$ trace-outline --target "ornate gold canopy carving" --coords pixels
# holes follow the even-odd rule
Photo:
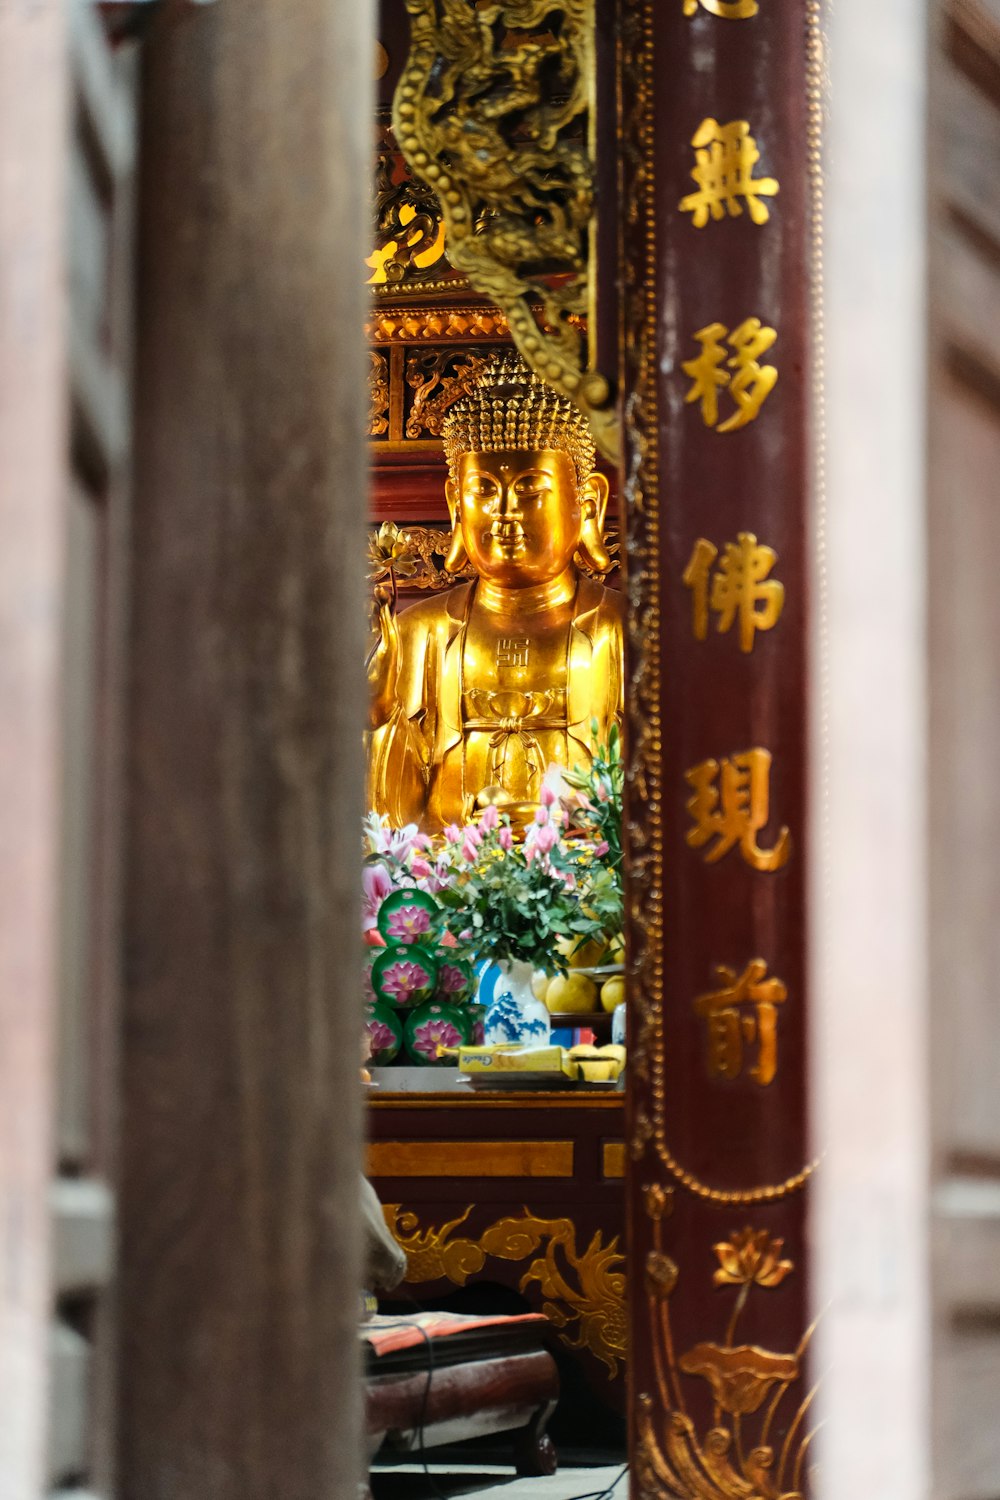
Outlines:
[[[411,172],[437,192],[444,218],[450,263],[505,313],[516,346],[534,371],[588,414],[598,447],[609,459],[618,456],[618,434],[609,381],[596,370],[585,368],[583,340],[572,319],[589,311],[595,177],[588,133],[593,131],[593,0],[497,0],[488,6],[470,6],[467,0],[407,0],[413,42],[395,97],[392,127]],[[540,303],[547,332],[531,308]]]

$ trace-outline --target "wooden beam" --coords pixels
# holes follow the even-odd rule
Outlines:
[[[41,1491],[48,1330],[49,1186],[53,1108],[52,1046],[56,998],[59,807],[59,693],[66,431],[64,392],[64,187],[67,83],[66,20],[63,0],[0,5],[0,584],[0,1245],[0,1497],[4,1500],[34,1500]]]
[[[162,7],[148,32],[141,140],[135,501],[133,539],[129,850],[127,876],[122,1224],[120,1493],[124,1500],[356,1500],[362,1423],[355,1355],[360,1255],[356,1229],[360,1136],[359,834],[362,803],[366,373],[364,272],[370,151],[372,26],[364,0],[262,0],[248,6]]]

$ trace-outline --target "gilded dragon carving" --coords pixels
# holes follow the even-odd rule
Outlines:
[[[471,1214],[472,1207],[440,1227],[422,1228],[415,1214],[394,1203],[382,1207],[387,1225],[408,1258],[407,1281],[413,1284],[443,1279],[463,1287],[470,1276],[482,1271],[490,1257],[518,1263],[540,1251],[519,1281],[521,1293],[535,1285],[544,1300],[541,1307],[569,1347],[589,1350],[615,1377],[625,1353],[626,1333],[624,1257],[616,1237],[606,1244],[598,1230],[583,1251],[577,1250],[577,1228],[570,1219],[539,1219],[525,1209],[520,1217],[503,1217],[475,1239],[458,1233]]]
[[[601,451],[611,459],[617,455],[618,435],[610,382],[595,369],[586,369],[578,318],[588,312],[594,219],[594,173],[590,141],[594,128],[593,0],[499,0],[471,7],[466,0],[407,0],[413,38],[392,109],[394,134],[412,173],[436,193],[443,213],[450,263],[505,313],[518,351],[535,372],[586,411]],[[534,304],[541,304],[543,322],[535,315]]]

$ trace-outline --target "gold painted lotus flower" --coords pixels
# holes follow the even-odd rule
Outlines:
[[[755,1231],[748,1227],[713,1246],[720,1265],[714,1276],[715,1285],[747,1285],[754,1283],[762,1287],[771,1288],[778,1286],[793,1269],[792,1260],[780,1259],[784,1241],[780,1238],[772,1239],[766,1230]]]
[[[680,1358],[680,1369],[688,1374],[702,1377],[710,1383],[718,1406],[732,1415],[752,1414],[758,1410],[771,1387],[777,1382],[787,1383],[797,1378],[799,1372],[797,1359],[791,1355],[781,1355],[746,1345],[728,1348],[703,1341]]]

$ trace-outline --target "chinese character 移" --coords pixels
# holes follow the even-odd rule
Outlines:
[[[526,637],[517,638],[502,638],[498,640],[496,648],[496,668],[522,668],[527,666],[530,646],[530,639]]]
[[[759,9],[758,0],[700,0],[700,2],[704,9],[714,15],[728,19],[742,19],[751,18],[757,14]],[[684,0],[684,16],[693,16],[697,12],[699,0],[688,0]]]
[[[709,611],[716,612],[718,633],[728,633],[738,615],[740,627],[740,649],[745,653],[752,651],[756,631],[773,629],[781,613],[784,601],[784,584],[768,577],[777,559],[774,549],[759,544],[754,533],[740,532],[736,542],[728,542],[710,581],[712,567],[719,555],[716,547],[704,538],[697,539],[689,562],[682,576],[693,597],[693,634],[698,641],[707,639]]]
[[[694,1010],[707,1021],[707,1067],[709,1077],[735,1079],[744,1070],[744,1046],[757,1043],[757,1058],[748,1075],[762,1087],[772,1083],[777,1071],[777,1006],[787,999],[787,986],[777,977],[765,978],[768,964],[758,957],[751,961],[741,975],[727,965],[718,965],[716,971],[720,986],[719,990],[697,997]],[[741,1012],[739,1006],[753,1008]]]
[[[772,757],[767,749],[754,748],[719,761],[708,759],[684,774],[694,793],[685,806],[696,824],[685,835],[689,847],[700,848],[714,838],[718,842],[705,856],[706,863],[715,863],[737,845],[746,863],[759,872],[775,872],[786,863],[790,852],[790,832],[786,826],[781,829],[776,843],[770,850],[760,849],[756,837],[769,821],[769,779]]]
[[[708,223],[709,217],[721,220],[726,210],[732,216],[739,216],[743,211],[739,199],[745,198],[752,222],[762,226],[769,218],[769,210],[761,198],[774,196],[779,190],[779,181],[770,177],[754,179],[753,168],[761,158],[747,121],[737,120],[724,125],[712,118],[705,118],[690,142],[695,149],[696,164],[691,173],[699,190],[683,198],[679,203],[680,210],[693,213],[693,225],[699,229]]]
[[[721,433],[735,431],[756,419],[763,403],[778,380],[778,371],[774,365],[760,365],[759,358],[775,343],[777,330],[763,325],[758,318],[748,318],[730,333],[722,323],[711,323],[694,334],[694,338],[702,344],[702,351],[696,358],[682,363],[682,369],[693,381],[685,399],[688,404],[700,400],[703,422]],[[738,409],[718,426],[718,392],[725,386]],[[728,336],[728,343],[735,352],[729,358],[721,340]],[[724,364],[736,372],[731,376]]]

